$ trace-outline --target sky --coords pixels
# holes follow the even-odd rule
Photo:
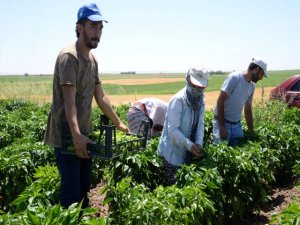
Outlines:
[[[104,25],[102,37],[97,49],[92,50],[99,63],[99,73],[118,73],[128,71],[134,71],[138,73],[179,72],[185,72],[192,66],[213,70],[231,71],[236,70],[246,70],[252,58],[257,57],[264,59],[268,64],[268,70],[300,69],[300,0],[254,0],[250,1],[242,0],[104,0],[92,2],[97,4],[108,23]],[[0,18],[1,23],[0,44],[0,75],[27,74],[53,74],[55,62],[59,51],[64,47],[76,41],[75,28],[78,9],[84,4],[93,1],[71,0],[2,0]]]

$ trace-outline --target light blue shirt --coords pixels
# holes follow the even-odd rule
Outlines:
[[[166,161],[173,165],[178,166],[184,163],[186,152],[191,150],[193,143],[190,139],[192,127],[194,116],[194,112],[189,102],[185,93],[186,89],[185,87],[172,97],[169,104],[162,134],[159,142],[158,149],[158,154],[164,157]],[[196,133],[195,144],[199,144],[203,146],[204,128],[204,118],[205,106],[203,100],[203,104],[200,110],[197,129]]]
[[[244,73],[242,72],[234,72],[230,74],[229,74],[227,78],[225,80],[222,86],[221,90],[227,93],[228,97],[225,101],[224,109],[224,113],[225,119],[234,122],[241,120],[243,108],[246,103],[247,102],[248,102],[252,103],[255,86],[253,82],[252,81],[248,82],[244,77]],[[216,117],[218,113],[217,111],[217,107],[216,106],[214,113]]]

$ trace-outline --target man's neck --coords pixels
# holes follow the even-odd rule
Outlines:
[[[76,43],[76,48],[78,52],[80,52],[83,57],[88,60],[89,58],[89,54],[91,49],[86,46],[83,42],[78,39]]]
[[[243,76],[244,76],[244,77],[247,82],[251,82],[252,78],[251,80],[251,75],[248,71],[246,72],[245,72]]]

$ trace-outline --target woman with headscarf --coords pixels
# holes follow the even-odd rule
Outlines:
[[[207,86],[208,82],[208,72],[194,68],[190,68],[186,75],[186,86],[172,97],[169,103],[166,117],[162,133],[158,147],[158,154],[163,157],[165,170],[168,178],[167,183],[169,185],[176,184],[175,175],[179,167],[183,164],[190,164],[192,157],[202,157],[203,155],[204,120],[205,105],[204,98],[204,90]]]
[[[143,120],[145,121],[149,121],[150,125],[148,135],[148,137],[156,137],[160,135],[163,128],[165,118],[167,109],[167,103],[164,101],[160,99],[150,97],[152,98],[144,98],[132,103],[128,111],[127,115],[127,119],[128,127],[131,133],[136,134],[138,134],[141,127],[141,124]]]

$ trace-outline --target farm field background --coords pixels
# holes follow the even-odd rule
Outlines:
[[[161,99],[167,101],[179,90],[184,87],[185,83],[184,73],[176,73],[172,74],[162,73],[156,74],[100,74],[100,78],[102,81],[104,90],[109,97],[113,105],[117,106],[123,104],[128,104],[144,97],[156,97]],[[39,104],[47,103],[51,102],[52,94],[52,85],[53,75],[31,75],[27,76],[19,75],[8,75],[6,76],[0,76],[0,99],[16,99],[20,98],[32,101]],[[256,84],[256,88],[255,97],[254,95],[255,102],[268,99],[270,90],[292,75],[300,74],[300,70],[280,70],[276,71],[270,71],[270,78],[266,78]],[[209,80],[209,84],[205,91],[206,93],[206,104],[208,109],[212,109],[216,102],[220,88],[225,78],[228,73],[223,75],[211,74]]]
[[[283,102],[276,101],[256,102],[253,112],[255,122],[255,134],[250,135],[246,128],[243,147],[229,148],[225,145],[213,145],[212,132],[213,111],[205,111],[205,130],[204,139],[205,157],[190,166],[185,167],[179,172],[177,185],[170,187],[164,185],[163,161],[156,153],[159,139],[148,140],[145,151],[132,152],[125,150],[120,156],[108,161],[95,159],[92,173],[93,189],[90,194],[93,209],[88,209],[82,221],[78,223],[78,216],[81,209],[80,204],[65,210],[59,205],[58,196],[60,183],[52,148],[44,144],[43,140],[49,107],[45,102],[51,102],[52,77],[53,76],[0,76],[0,149],[0,177],[0,224],[41,224],[49,224],[45,221],[56,221],[51,224],[140,224],[147,220],[151,224],[266,224],[269,220],[273,225],[273,214],[277,212],[277,221],[289,214],[288,220],[297,220],[299,213],[299,178],[300,172],[299,149],[300,143],[299,108],[287,108]],[[129,105],[117,105],[133,101],[139,97],[156,96],[166,100],[185,85],[184,74],[143,74],[139,75],[101,75],[104,88],[116,106],[116,111],[124,122]],[[299,71],[273,71],[270,79],[265,79],[257,84],[255,100],[267,99],[271,88]],[[215,103],[221,85],[226,76],[212,75],[206,93],[207,102]],[[100,110],[95,107],[93,111],[93,124],[98,124]],[[117,143],[128,140],[126,135],[117,133]],[[278,194],[283,201],[280,207],[273,208],[278,202]],[[272,206],[269,211],[264,211],[266,202],[268,207]],[[40,106],[26,100],[38,102]],[[34,223],[25,221],[40,221]],[[245,120],[241,122],[245,127]],[[72,220],[77,222],[63,222]]]

